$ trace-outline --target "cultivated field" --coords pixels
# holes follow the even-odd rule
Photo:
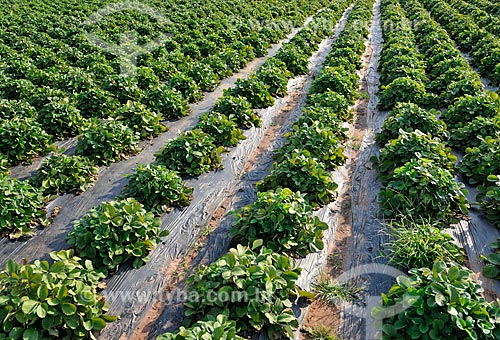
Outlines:
[[[348,0],[198,1],[21,0],[0,4],[0,269],[0,339],[296,339],[364,340],[387,339],[500,339],[500,97],[500,5],[492,0]]]

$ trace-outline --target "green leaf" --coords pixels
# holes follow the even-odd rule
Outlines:
[[[25,300],[27,301],[23,302],[21,309],[25,314],[31,314],[34,310],[39,304],[37,301],[31,300]]]
[[[32,328],[27,328],[29,329],[24,330],[23,335],[23,340],[38,340],[39,338],[39,334],[37,330]]]
[[[61,306],[61,308],[64,314],[68,316],[74,315],[77,311],[77,307],[74,304],[70,303],[63,303]]]

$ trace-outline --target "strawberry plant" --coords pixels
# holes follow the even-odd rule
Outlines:
[[[88,91],[80,93],[76,96],[76,102],[75,107],[79,110],[81,115],[85,118],[106,118],[119,107],[119,102],[112,94],[97,87],[86,90]]]
[[[208,266],[200,265],[187,280],[188,290],[188,296],[193,296],[192,301],[185,302],[185,314],[187,318],[187,323],[205,318],[209,315],[214,316],[227,313],[228,319],[235,320],[239,336],[250,330],[264,331],[270,339],[279,339],[283,336],[292,336],[294,330],[299,327],[291,309],[293,299],[298,295],[298,290],[295,285],[301,271],[295,264],[292,258],[263,247],[253,250],[263,242],[257,242],[252,249],[239,245]]]
[[[322,163],[315,158],[306,150],[299,150],[295,149],[285,156],[281,162],[274,163],[270,174],[257,184],[257,189],[261,192],[278,188],[287,188],[304,193],[306,201],[315,207],[327,204],[332,201],[336,194],[335,190],[339,187],[333,180],[331,174],[327,171]]]
[[[236,72],[240,70],[246,64],[244,55],[241,54],[237,52],[237,51],[230,48],[225,48],[219,55],[219,56],[224,63],[232,72]]]
[[[477,187],[479,192],[476,199],[481,205],[484,210],[486,217],[496,225],[500,228],[500,179],[499,175],[489,175],[487,178],[488,183]]]
[[[230,119],[234,119],[240,128],[244,128],[259,127],[261,124],[261,120],[257,114],[253,111],[252,106],[246,99],[238,96],[234,96],[228,93],[229,92],[224,92],[224,94],[217,102],[213,110],[220,113],[226,115]]]
[[[323,231],[328,229],[328,225],[320,221],[318,217],[311,217],[311,208],[299,192],[293,192],[287,188],[279,188],[274,191],[259,192],[257,200],[252,204],[240,209],[234,213],[236,217],[230,233],[234,242],[245,244],[251,244],[258,239],[263,239],[267,248],[280,252],[285,252],[303,257],[309,253],[323,249]]]
[[[170,141],[156,154],[156,161],[159,165],[163,165],[169,169],[176,171],[183,175],[197,176],[201,174],[221,167],[221,162],[220,155],[223,150],[223,146],[217,147],[215,144],[215,139],[201,130],[191,130],[182,134],[177,138]]]
[[[497,137],[500,133],[500,116],[492,118],[487,118],[480,116],[462,126],[452,131],[448,144],[461,150],[464,150],[468,147],[476,147],[480,145],[482,141],[481,137]]]
[[[153,88],[160,86],[160,81],[159,77],[155,74],[155,70],[149,67],[143,66],[139,66],[137,69],[137,76],[136,76],[139,88],[143,90],[145,90]]]
[[[237,335],[236,321],[228,320],[227,316],[223,314],[218,315],[209,315],[206,317],[206,321],[199,321],[193,324],[191,327],[187,328],[181,326],[178,332],[174,333],[165,333],[159,336],[156,340],[193,340],[197,339],[204,340],[244,340],[244,338]]]
[[[456,182],[453,175],[446,169],[441,168],[432,161],[427,159],[421,158],[407,163],[400,167],[395,169],[393,173],[387,177],[386,187],[381,190],[379,194],[379,202],[382,206],[383,213],[386,217],[397,218],[400,216],[412,216],[416,218],[425,219],[429,218],[433,220],[441,221],[445,223],[457,221],[457,217],[466,214],[468,210],[467,193],[462,183]]]
[[[52,143],[51,136],[46,133],[34,118],[14,117],[13,119],[0,121],[0,153],[4,154],[13,166],[25,161],[30,162],[31,158],[32,158],[45,153],[49,150],[49,145]]]
[[[79,156],[67,156],[63,154],[59,154],[54,156],[49,157],[43,161],[37,173],[30,180],[31,184],[36,187],[41,189],[45,195],[67,193],[72,192],[81,193],[93,186],[99,172],[99,168],[92,163],[88,158]]]
[[[123,105],[113,114],[113,118],[127,126],[140,136],[141,139],[151,138],[167,130],[166,126],[162,124],[162,115],[158,113],[151,111],[142,103],[130,101]]]
[[[311,85],[311,93],[322,93],[328,90],[331,90],[340,94],[347,98],[352,105],[356,97],[359,79],[357,74],[345,69],[342,67],[335,67],[325,66]]]
[[[382,86],[381,90],[379,107],[382,109],[392,109],[398,102],[408,102],[420,105],[427,103],[427,95],[425,85],[420,81],[414,80],[410,78],[404,77],[395,80],[386,86]]]
[[[310,93],[307,100],[307,107],[303,110],[304,116],[327,123],[336,117],[334,120],[343,121],[347,121],[351,119],[353,114],[352,110],[350,107],[350,102],[342,95],[331,90],[326,90],[325,92],[319,93]],[[325,114],[325,120],[320,118]]]
[[[390,111],[388,116],[384,123],[382,131],[376,135],[376,141],[382,146],[391,140],[399,137],[400,131],[411,132],[418,130],[435,138],[444,141],[447,139],[447,135],[446,126],[444,122],[436,118],[437,111],[428,111],[421,108],[418,105],[410,103],[398,103],[393,110]]]
[[[423,158],[431,161],[437,166],[450,171],[454,171],[454,165],[457,160],[457,156],[451,155],[451,149],[447,147],[442,142],[435,140],[429,135],[423,133],[418,130],[408,133],[401,130],[398,138],[389,141],[380,151],[379,157],[371,160],[380,173],[387,175],[392,173],[392,171],[410,161]]]
[[[304,54],[292,44],[284,44],[277,53],[275,57],[285,63],[287,68],[294,76],[305,75],[309,72],[308,68],[309,64],[308,56]]]
[[[286,143],[277,153],[275,158],[279,161],[285,159],[287,155],[295,150],[305,150],[309,152],[311,156],[319,160],[324,165],[327,170],[332,170],[345,163],[345,159],[343,143],[347,138],[347,134],[348,129],[332,122],[330,127],[323,127],[321,123],[317,121],[313,121],[308,124],[293,124],[292,131],[284,135],[287,139]]]
[[[8,158],[4,155],[0,153],[0,177],[7,176],[9,176],[10,172],[9,167],[10,167]]]
[[[171,89],[179,91],[182,95],[184,99],[191,103],[200,101],[204,97],[199,87],[195,81],[190,77],[186,74],[181,72],[176,74],[171,77],[167,84]]]
[[[192,78],[202,91],[213,91],[219,83],[219,78],[210,67],[211,66],[202,63],[198,63],[193,65],[187,73],[188,76]]]
[[[433,263],[437,261],[452,262],[461,264],[465,264],[465,250],[457,246],[452,236],[430,221],[422,220],[413,221],[410,219],[400,221],[395,221],[389,225],[388,232],[391,237],[389,242],[385,243],[385,248],[389,250],[389,262],[407,270],[414,268],[432,267]]]
[[[129,183],[122,193],[125,197],[133,197],[142,204],[148,211],[159,212],[167,212],[173,207],[177,207],[181,208],[189,205],[193,189],[185,186],[180,177],[175,171],[170,170],[163,166],[151,164],[146,165],[138,164],[137,168],[133,174],[128,174],[125,176],[129,179]]]
[[[500,173],[500,159],[498,156],[500,148],[500,136],[496,136],[492,137],[486,136],[478,147],[466,148],[465,153],[459,167],[460,172],[466,176],[470,184],[487,183],[489,175],[495,175]]]
[[[148,106],[152,110],[162,114],[167,119],[177,119],[189,115],[190,109],[188,104],[179,91],[171,89],[167,86],[160,86],[147,90],[142,98],[142,102]]]
[[[201,116],[198,123],[195,128],[199,129],[211,136],[215,139],[215,146],[233,147],[237,145],[240,140],[244,140],[246,138],[242,131],[238,127],[234,119],[229,119],[226,115],[213,111]]]
[[[122,200],[106,202],[92,209],[82,218],[74,222],[74,229],[67,234],[67,243],[75,248],[75,253],[85,261],[90,260],[97,271],[107,273],[116,271],[121,263],[132,261],[134,268],[138,268],[149,261],[149,253],[154,250],[163,237],[169,235],[167,230],[160,232],[160,220],[151,212],[146,211],[141,203],[132,198],[127,198]]]
[[[440,99],[446,104],[453,104],[457,98],[460,98],[466,95],[476,96],[483,94],[483,86],[478,75],[472,71],[472,75],[467,76],[463,74],[464,71],[462,70],[462,77],[459,77],[460,80],[456,80],[447,85],[446,90],[441,94]]]
[[[3,326],[0,332],[1,339],[31,339],[35,340],[50,339],[96,339],[96,333],[105,328],[107,323],[115,321],[116,317],[105,314],[109,308],[103,297],[97,293],[97,283],[104,278],[103,274],[95,272],[90,261],[80,262],[80,258],[74,256],[72,250],[64,250],[50,253],[51,262],[37,260],[32,264],[26,264],[20,265],[11,260],[7,262],[6,269],[0,273],[0,318]]]
[[[39,111],[37,120],[45,131],[58,139],[77,135],[84,124],[84,121],[79,111],[67,97],[61,100],[50,101]]]
[[[1,84],[0,85],[0,99],[19,100],[23,100],[30,97],[36,90],[35,85],[31,81],[24,79],[13,79]]]
[[[442,114],[442,118],[449,128],[453,128],[462,127],[469,122],[470,122],[479,116],[487,118],[493,118],[500,115],[500,97],[495,92],[489,92],[485,95],[473,96],[467,95],[460,99],[446,111]]]
[[[274,99],[270,94],[268,86],[261,81],[254,73],[247,78],[243,80],[239,78],[236,82],[235,87],[230,90],[230,94],[234,96],[238,96],[243,97],[251,104],[253,109],[259,109],[266,108],[274,104]]]
[[[124,158],[139,151],[138,145],[140,136],[131,129],[120,122],[112,119],[102,121],[96,120],[92,120],[88,127],[84,128],[78,139],[78,143],[75,152],[76,155],[89,157],[95,163],[101,165],[107,165]]]
[[[0,196],[0,204],[3,208],[0,212],[0,235],[8,235],[12,238],[16,239],[25,236],[31,236],[33,233],[33,228],[41,224],[45,223],[46,212],[43,208],[42,191],[31,186],[28,182],[23,181],[3,175],[0,175],[0,192],[3,192]]]
[[[125,104],[126,102],[131,100],[133,101],[139,99],[141,95],[142,91],[138,86],[136,79],[122,75],[113,75],[106,78],[103,82],[102,89],[113,94],[118,100],[121,104]]]
[[[287,89],[288,79],[291,78],[291,73],[286,69],[286,65],[283,63],[279,63],[279,60],[274,63],[280,66],[273,66],[263,65],[259,70],[257,74],[257,79],[264,83],[268,88],[269,93],[274,97],[284,97],[287,93]]]
[[[439,261],[433,264],[432,268],[410,269],[410,277],[399,276],[387,295],[383,293],[381,305],[373,308],[371,313],[373,318],[382,321],[382,339],[448,339],[452,340],[471,339],[500,339],[500,333],[499,320],[500,310],[498,302],[487,303],[482,294],[483,290],[480,284],[475,281],[473,272],[461,265]],[[385,313],[397,305],[405,307],[401,312],[393,316]]]
[[[0,99],[0,120],[9,120],[15,117],[22,117],[31,118],[36,116],[36,109],[29,104],[23,101]]]

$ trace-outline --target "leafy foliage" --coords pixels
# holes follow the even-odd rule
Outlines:
[[[263,81],[258,78],[255,74],[254,74],[243,80],[239,79],[236,82],[235,87],[230,90],[230,94],[234,96],[238,96],[243,97],[251,104],[253,109],[259,109],[266,108],[274,104],[274,99],[269,91],[269,89]]]
[[[16,165],[22,162],[32,160],[30,159],[48,151],[50,145],[52,141],[50,136],[44,131],[40,125],[34,118],[14,117],[13,119],[9,120],[0,121],[0,152],[6,156],[12,165]]]
[[[23,236],[32,236],[34,227],[44,221],[46,213],[42,208],[42,196],[41,191],[32,187],[29,183],[3,175],[0,175],[0,192],[3,192],[0,196],[0,206],[4,207],[0,211],[0,233],[3,235],[8,235],[12,238],[19,238]]]
[[[106,202],[92,209],[82,218],[74,222],[74,229],[67,234],[67,244],[74,246],[76,254],[83,259],[91,261],[98,272],[116,271],[121,263],[133,260],[133,268],[138,268],[149,261],[149,253],[155,249],[161,238],[168,235],[168,231],[160,232],[160,220],[152,213],[145,210],[142,204],[130,197],[122,200]]]
[[[387,85],[382,87],[382,91],[380,95],[380,103],[379,105],[381,109],[392,109],[398,102],[408,102],[418,104],[418,105],[425,104],[427,100],[427,95],[425,86],[422,82],[405,77],[404,77],[393,80],[394,81]]]
[[[225,115],[230,119],[234,119],[240,128],[246,128],[257,127],[261,125],[261,120],[255,112],[253,111],[252,106],[245,98],[231,95],[226,91],[223,96],[218,100],[213,110]]]
[[[81,134],[78,139],[78,143],[75,152],[76,155],[86,156],[97,164],[108,165],[113,162],[124,158],[128,155],[139,151],[138,145],[139,141],[139,136],[133,130],[114,119],[109,119],[104,121],[92,120],[89,126],[83,129]]]
[[[500,174],[500,159],[498,155],[500,151],[500,136],[491,137],[487,136],[481,142],[479,146],[470,148],[466,148],[465,153],[459,167],[460,172],[466,176],[468,181],[472,184],[483,183],[487,183],[489,175]]]
[[[304,256],[311,252],[323,249],[323,230],[327,229],[328,225],[320,221],[318,217],[311,217],[311,209],[300,193],[294,192],[287,188],[279,188],[274,191],[259,192],[257,201],[235,212],[236,219],[230,233],[235,243],[252,244],[255,240],[263,239],[267,248],[280,252],[285,252],[295,255]]]
[[[390,141],[380,150],[380,154],[378,158],[373,158],[372,162],[382,174],[391,174],[393,170],[412,160],[424,158],[432,161],[435,165],[448,170],[453,171],[455,162],[458,158],[450,153],[451,149],[447,147],[441,142],[433,139],[430,135],[422,133],[418,130],[408,133],[401,130],[398,138]]]
[[[180,92],[174,89],[170,89],[168,86],[161,86],[152,88],[146,91],[142,100],[147,105],[167,119],[177,119],[189,115],[190,110],[188,104]]]
[[[5,271],[0,273],[0,316],[3,326],[0,332],[0,337],[6,339],[30,339],[37,340],[58,338],[77,339],[95,339],[94,333],[98,332],[104,328],[107,323],[115,321],[116,317],[105,314],[109,307],[102,296],[97,293],[97,283],[105,276],[94,271],[90,260],[80,264],[80,258],[73,256],[73,250],[64,250],[50,253],[53,262],[36,260],[33,264],[26,264],[20,265],[8,260]]]
[[[188,296],[194,297],[185,303],[185,312],[188,322],[203,318],[209,315],[214,316],[227,313],[229,319],[236,320],[239,332],[250,330],[265,331],[271,339],[278,339],[286,335],[291,336],[298,325],[291,309],[292,303],[290,299],[298,295],[298,291],[295,285],[301,271],[297,268],[293,259],[283,254],[279,254],[263,247],[255,251],[239,244],[236,249],[231,249],[227,254],[208,266],[202,265],[196,269],[195,273],[188,278]]]
[[[336,120],[343,121],[349,121],[352,117],[352,111],[349,106],[350,106],[350,102],[342,95],[329,89],[321,93],[310,93],[307,99],[308,107],[304,111],[304,115],[310,117],[311,115],[311,111],[320,110],[325,110],[332,111],[332,113],[335,113]],[[332,114],[326,114],[325,121],[329,121]],[[323,114],[319,112],[319,116],[323,116]],[[319,117],[315,120],[320,120]]]
[[[395,169],[393,173],[389,176],[386,187],[381,190],[379,194],[379,199],[385,216],[398,219],[398,215],[424,219],[428,218],[446,223],[455,221],[457,216],[461,214],[467,214],[468,203],[467,202],[467,192],[464,188],[463,184],[455,181],[453,175],[446,169],[441,168],[432,161],[427,159],[418,159],[407,163],[400,167]]]
[[[320,122],[313,121],[308,124],[294,124],[291,131],[284,136],[288,139],[286,145],[279,149],[275,157],[279,162],[286,158],[286,155],[295,150],[307,150],[311,156],[319,160],[324,165],[327,170],[332,170],[345,163],[344,148],[342,144],[347,138],[346,133],[348,129],[340,126],[340,124],[334,124],[332,120],[329,127],[322,127]]]
[[[294,191],[299,191],[305,194],[305,200],[315,207],[329,203],[336,195],[335,191],[338,186],[333,180],[332,176],[318,160],[312,157],[308,151],[295,149],[285,156],[281,162],[274,163],[270,174],[257,184],[257,188],[260,192],[277,188],[288,188]]]
[[[215,139],[215,146],[234,147],[242,140],[246,139],[246,137],[238,127],[234,119],[229,119],[226,115],[213,111],[201,116],[198,123],[195,128],[199,129],[211,136]]]
[[[198,102],[203,98],[203,94],[195,81],[190,77],[184,73],[180,72],[171,77],[168,83],[169,87],[180,92],[185,100],[186,100],[190,103]]]
[[[294,75],[292,76],[304,75],[308,73],[308,69],[309,61],[307,55],[303,53],[292,44],[286,44],[276,53],[276,58],[282,61],[286,64],[287,69]]]
[[[358,75],[342,67],[337,67],[325,66],[320,72],[317,78],[316,78],[311,86],[311,93],[323,93],[328,90],[336,92],[342,95],[352,103],[353,103],[356,98],[357,90],[359,86],[358,82],[359,80]]]
[[[275,63],[276,66],[272,65],[263,65],[259,70],[257,74],[257,78],[268,87],[269,94],[274,97],[284,97],[287,93],[287,89],[288,79],[291,78],[291,73],[286,69],[286,65],[277,61]]]
[[[460,99],[453,105],[448,108],[448,110],[443,113],[442,118],[449,128],[456,128],[465,126],[469,122],[480,116],[487,118],[492,118],[500,116],[500,98],[497,93],[489,92],[485,95],[473,96],[467,95]]]
[[[139,134],[141,139],[156,136],[162,132],[166,131],[166,126],[161,123],[162,115],[151,111],[142,103],[129,101],[118,109],[114,114],[114,119],[121,122],[138,134]]]
[[[0,99],[0,119],[8,120],[18,116],[21,117],[31,118],[36,116],[36,109],[29,104],[23,101]]]
[[[478,147],[482,142],[482,137],[498,137],[500,133],[500,116],[492,118],[487,118],[479,116],[463,126],[451,131],[450,137],[448,144],[464,151],[468,147]]]
[[[410,270],[411,277],[398,277],[397,282],[389,291],[387,295],[382,294],[382,305],[372,310],[372,317],[379,320],[383,320],[382,339],[449,339],[453,340],[466,339],[500,339],[500,329],[498,325],[500,312],[498,302],[487,303],[482,295],[483,289],[473,278],[474,273],[468,269],[456,264],[448,264],[438,260],[431,269],[427,268],[415,269]],[[393,317],[385,314],[398,305],[408,307]]]
[[[88,158],[79,156],[67,156],[63,154],[59,154],[47,158],[42,163],[36,175],[32,177],[30,181],[32,185],[41,189],[44,194],[56,194],[73,192],[80,193],[85,191],[93,185],[99,172],[99,168],[92,163]]]
[[[376,135],[376,141],[382,146],[391,140],[399,138],[400,130],[411,132],[418,130],[426,134],[432,135],[434,139],[438,138],[444,142],[447,138],[446,124],[443,121],[436,118],[437,112],[424,110],[417,105],[412,103],[398,103],[393,110],[390,111],[388,116],[384,123],[382,131]]]
[[[4,176],[8,176],[10,173],[9,167],[9,163],[8,158],[4,155],[0,153],[0,177]]]
[[[144,205],[145,209],[156,212],[167,211],[173,207],[177,207],[181,208],[189,205],[193,189],[185,186],[177,173],[160,165],[146,165],[138,164],[137,168],[133,174],[126,175],[129,181],[128,185],[122,194],[127,197],[132,197]]]
[[[488,219],[500,228],[500,179],[499,175],[495,175],[491,174],[487,178],[488,183],[478,186],[477,188],[479,192],[476,198],[483,208]]]
[[[221,314],[219,315],[208,315],[206,321],[199,321],[195,323],[189,328],[181,327],[179,331],[175,333],[165,333],[158,337],[157,340],[197,340],[195,339],[204,340],[243,340],[244,338],[237,335],[236,322],[228,319],[226,315]]]
[[[157,164],[163,165],[169,169],[176,171],[183,175],[197,176],[201,174],[221,167],[221,162],[220,155],[224,149],[215,145],[215,139],[201,130],[191,130],[182,134],[177,138],[170,141],[155,155]]]

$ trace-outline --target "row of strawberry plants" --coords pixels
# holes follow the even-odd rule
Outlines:
[[[239,69],[256,56],[262,56],[270,44],[284,37],[291,30],[291,24],[280,29],[279,21],[283,18],[273,13],[269,6],[261,4],[257,8],[270,25],[276,28],[274,34],[269,34],[269,27],[251,27],[245,23],[248,13],[257,10],[249,4],[242,7],[237,18],[239,25],[225,28],[202,39],[197,29],[186,27],[154,52],[141,56],[137,77],[117,76],[118,58],[110,56],[114,67],[105,67],[107,62],[105,53],[92,46],[79,31],[72,30],[58,40],[49,36],[50,41],[71,40],[71,48],[83,61],[82,65],[67,67],[56,62],[45,66],[48,71],[39,68],[31,57],[45,59],[38,54],[37,43],[27,38],[38,27],[31,27],[23,16],[23,27],[17,34],[7,30],[1,37],[5,44],[1,50],[5,72],[1,73],[2,120],[0,150],[13,165],[29,160],[34,156],[47,152],[52,141],[81,133],[84,137],[98,129],[99,121],[92,119],[112,117],[120,121],[120,125],[109,123],[108,130],[128,130],[123,132],[132,143],[138,144],[138,137],[146,138],[155,135],[165,129],[160,121],[164,119],[175,119],[188,114],[189,109],[187,103],[201,99],[202,91],[212,90],[220,79]],[[316,1],[296,11],[293,4],[283,2],[272,8],[290,21],[299,24],[321,5],[321,1]],[[206,45],[211,46],[201,59],[191,57],[189,51]],[[227,21],[227,8],[222,13],[214,14],[214,20],[204,24],[220,24]],[[118,30],[134,20],[122,17],[110,26]],[[104,158],[102,150],[93,150],[83,145],[84,150],[96,153],[98,157]],[[47,43],[43,30],[42,38],[32,39],[43,45]],[[195,39],[200,45],[189,46],[185,41]],[[19,17],[9,16],[14,28]],[[95,70],[84,61],[91,57]],[[65,56],[69,53],[54,52],[55,55]],[[105,74],[99,74],[98,70],[110,70]],[[213,4],[206,4],[213,11]],[[36,138],[26,139],[33,134]],[[54,42],[51,46],[61,46]],[[21,51],[29,51],[27,56]],[[97,132],[106,134],[106,130]]]
[[[92,338],[94,333],[116,318],[103,315],[108,306],[97,295],[97,281],[112,273],[124,262],[132,261],[135,268],[148,261],[148,255],[167,232],[160,232],[160,220],[155,214],[175,206],[183,206],[189,203],[190,189],[185,187],[177,172],[158,164],[144,166],[139,165],[135,173],[131,175],[129,184],[123,193],[124,198],[99,205],[75,223],[75,228],[67,236],[68,244],[73,246],[74,250],[50,254],[56,260],[65,255],[65,262],[57,261],[50,266],[45,262],[19,266],[9,261],[7,270],[2,273],[2,304],[8,312],[1,315],[7,326],[3,330],[4,334],[14,339],[28,336],[33,339],[40,339],[50,335],[56,336],[63,332],[72,338]],[[209,170],[212,162],[218,164],[221,147],[213,145],[214,138],[199,130],[194,130],[167,144],[166,148],[171,145],[179,151],[173,156],[181,161],[175,165],[183,174],[196,175]],[[291,283],[298,277],[292,260],[284,255],[275,254],[262,248],[260,256],[248,249],[240,250],[242,263],[259,263],[263,274],[268,274],[273,263],[275,267],[274,273],[281,270]],[[333,29],[329,23],[337,21],[347,4],[343,3],[321,12],[304,33],[285,47],[292,51],[299,49],[299,44],[313,44],[319,36],[332,33],[329,28]],[[244,97],[227,95],[219,101],[218,106],[230,111],[237,110],[239,115],[229,114],[224,122],[234,124],[237,116],[242,126],[249,126],[260,121]],[[75,267],[73,280],[78,288],[75,295],[60,290],[59,286],[72,285],[66,282],[68,278],[67,267],[72,265],[75,261],[85,267]],[[272,304],[277,311],[277,319],[269,320],[271,324],[284,324],[290,322],[291,315],[280,315],[279,294],[273,298],[278,302]],[[10,295],[9,290],[32,281],[31,287],[18,296]],[[87,301],[80,297],[82,288],[91,299],[102,301],[89,311]],[[91,275],[93,281],[84,281],[88,284],[78,282],[78,276]],[[26,271],[38,273],[36,278],[26,277],[19,274]],[[188,153],[181,153],[190,138],[192,143]],[[300,60],[306,50],[300,50],[293,56]],[[297,291],[289,284],[285,284],[283,291]],[[199,152],[207,162],[196,162],[193,158],[200,158]],[[50,280],[54,285],[46,286],[43,280]],[[255,327],[262,327],[260,319],[255,321]],[[272,65],[281,65],[280,59],[275,59]],[[51,272],[62,273],[53,279]],[[158,156],[166,154],[163,149]],[[263,292],[267,287],[260,286]],[[201,151],[192,150],[201,147]],[[73,257],[74,251],[78,257]],[[37,278],[42,277],[42,282]]]
[[[458,10],[461,14],[466,15],[472,17],[478,26],[497,36],[500,34],[500,18],[492,15],[488,14],[488,12],[483,10],[478,7],[463,0],[453,0],[448,3],[455,9]]]
[[[465,153],[457,169],[464,175],[470,184],[477,185],[480,193],[476,198],[484,209],[487,218],[498,225],[500,221],[498,215],[500,208],[500,197],[498,193],[500,189],[498,178],[500,166],[496,156],[500,134],[500,99],[498,94],[490,92],[486,93],[481,92],[475,95],[461,92],[455,94],[458,98],[442,113],[441,118],[446,124],[449,134],[448,144]],[[422,49],[426,47],[425,41],[431,37],[433,45],[439,45],[441,50],[446,45],[451,52],[453,45],[446,33],[440,29],[436,23],[431,20],[429,14],[416,2],[412,0],[401,0],[406,6],[407,12],[413,12],[412,20],[421,22],[416,28],[418,40]],[[500,268],[496,253],[486,256],[488,264],[484,268],[484,275],[491,278],[499,277]],[[453,58],[449,58],[444,65],[461,65],[452,69],[446,73],[456,70],[462,75],[472,72],[461,56],[454,52]],[[497,252],[496,242],[491,246]]]
[[[372,310],[372,316],[382,322],[382,339],[412,338],[417,339],[470,338],[477,339],[496,338],[500,337],[496,319],[500,312],[498,304],[485,302],[482,288],[473,278],[473,273],[464,266],[464,251],[455,245],[451,236],[443,232],[440,228],[448,225],[467,212],[466,193],[462,185],[456,182],[453,174],[456,157],[451,155],[450,150],[445,144],[447,135],[445,124],[436,118],[436,112],[424,110],[414,103],[401,101],[391,111],[377,140],[384,143],[379,156],[373,160],[380,173],[380,178],[384,186],[379,197],[385,215],[391,219],[388,230],[392,237],[388,244],[390,262],[410,271],[410,277],[400,277],[387,294],[382,294],[382,304]],[[406,14],[397,1],[382,1],[382,19],[400,20],[406,29],[384,32],[385,40],[384,48],[389,44],[411,37],[409,27],[404,24]],[[395,315],[385,313],[388,309],[404,304],[403,310]],[[400,1],[411,11],[418,11],[418,7],[410,1]],[[415,32],[420,46],[425,46],[420,26]],[[439,31],[427,30],[430,40],[436,41]],[[408,294],[412,294],[412,302],[403,304],[404,299]],[[450,48],[444,44],[443,49]]]
[[[500,84],[500,39],[496,36],[477,25],[471,17],[461,14],[450,5],[440,0],[423,0],[422,2],[431,13],[433,17],[448,30],[462,51],[471,52],[472,60],[482,74],[486,76],[494,84]]]
[[[312,209],[331,200],[336,186],[329,172],[344,163],[343,144],[346,139],[346,131],[340,123],[351,118],[349,106],[355,101],[359,80],[354,71],[361,65],[357,62],[365,49],[364,42],[368,33],[368,26],[359,26],[359,22],[368,23],[371,16],[373,0],[357,2],[349,16],[346,26],[337,40],[322,69],[312,85],[303,116],[293,126],[291,132],[286,135],[286,144],[275,153],[277,161],[266,178],[257,184],[258,196],[257,201],[235,212],[235,219],[230,233],[237,247],[209,266],[201,266],[188,280],[188,293],[201,292],[204,298],[214,289],[220,292],[226,290],[239,293],[262,291],[265,303],[257,303],[255,294],[251,294],[251,302],[233,301],[217,301],[200,305],[198,301],[186,304],[186,323],[190,328],[183,328],[177,333],[162,334],[158,339],[183,339],[204,334],[209,338],[216,338],[216,329],[231,329],[233,334],[250,329],[261,330],[267,322],[267,333],[270,338],[278,338],[284,335],[292,336],[292,332],[298,325],[291,311],[291,297],[299,296],[302,292],[296,288],[295,282],[300,272],[291,258],[283,254],[302,257],[323,248],[323,231],[327,228],[326,224],[311,216]],[[241,268],[243,254],[251,254],[249,248],[261,255],[287,257],[286,264],[293,263],[287,275],[280,266],[276,276],[258,284],[249,281],[247,269]],[[255,268],[253,277],[258,278],[262,276],[261,264],[254,261],[244,263],[245,268]],[[240,337],[227,336],[228,340]],[[285,279],[278,281],[279,275]]]
[[[489,0],[467,0],[467,2],[472,4],[480,8],[485,11],[489,14],[498,17],[500,16],[500,4],[497,3]]]
[[[434,117],[434,112],[428,112],[416,106],[425,104],[425,98],[429,98],[425,88],[429,82],[424,68],[413,74],[404,74],[382,89],[381,98],[383,108],[394,108],[389,114],[382,132],[375,137],[383,147],[379,157],[374,161],[381,174],[381,178],[385,187],[380,194],[380,200],[385,216],[393,218],[410,214],[418,219],[429,217],[447,223],[454,219],[458,214],[467,212],[467,204],[462,188],[455,184],[453,173],[454,169],[453,164],[456,159],[439,138],[446,137],[446,127]],[[415,37],[408,23],[405,12],[396,0],[383,2],[382,20],[392,20],[395,28],[384,32],[384,42],[380,65],[381,78],[388,77],[393,71],[393,66],[413,58],[413,64],[424,64],[425,56],[419,53],[416,47]],[[387,95],[397,82],[406,84],[418,83],[423,90],[410,92],[411,88],[403,88],[401,96],[394,96],[390,102],[383,102]],[[398,56],[397,51],[401,49],[405,51]],[[401,42],[406,43],[402,49]],[[440,177],[440,182],[434,179]],[[388,62],[391,67],[387,67]]]

